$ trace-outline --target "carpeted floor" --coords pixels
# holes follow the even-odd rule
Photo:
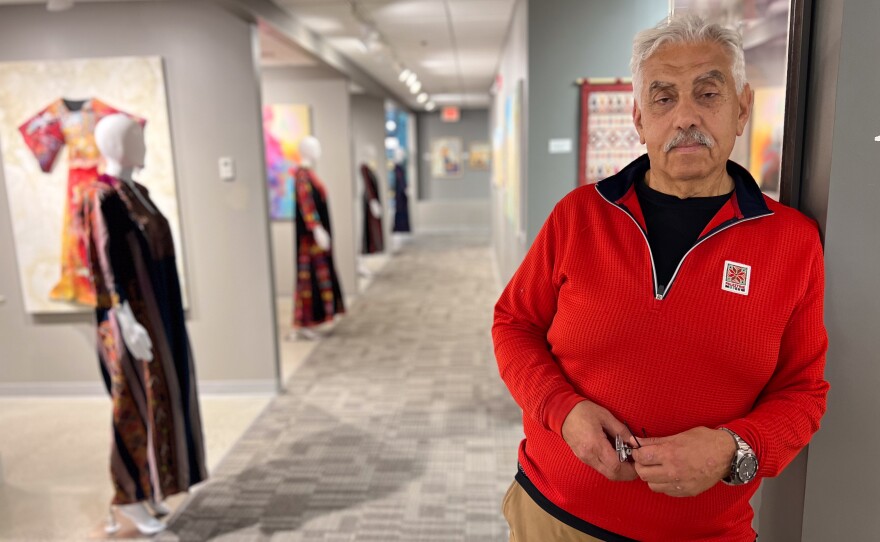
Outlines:
[[[286,394],[274,400],[224,459],[210,482],[196,492],[159,540],[446,542],[507,541],[506,523],[500,513],[500,501],[516,469],[516,448],[521,436],[520,412],[497,375],[489,332],[498,288],[494,281],[487,238],[431,235],[413,238],[385,267],[355,307],[337,325],[333,335],[323,340],[288,382]]]

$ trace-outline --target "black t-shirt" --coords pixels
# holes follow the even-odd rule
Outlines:
[[[730,197],[731,193],[719,196],[687,198],[683,199],[656,191],[647,186],[643,179],[636,183],[637,196],[646,222],[648,241],[652,252],[660,293],[665,290],[678,265],[688,250],[692,248],[705,227]]]

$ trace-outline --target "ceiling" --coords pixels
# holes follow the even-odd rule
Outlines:
[[[423,107],[398,76],[404,68],[413,70],[422,84],[422,89],[436,105],[458,105],[466,108],[487,107],[490,102],[489,90],[495,76],[516,0],[271,0],[395,95],[409,98],[407,105],[414,108]],[[260,39],[263,63],[269,65],[315,66],[321,64],[283,34],[267,25],[260,24]],[[12,4],[43,3],[47,0],[0,0],[0,5]],[[119,0],[75,0],[81,2]]]
[[[415,97],[397,77],[405,67],[415,72],[422,84],[422,90],[438,105],[459,105],[463,107],[486,107],[489,103],[489,89],[494,79],[516,0],[272,0],[387,88],[402,95],[412,96],[409,106],[418,107]]]

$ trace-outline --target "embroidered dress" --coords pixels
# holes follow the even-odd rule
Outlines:
[[[34,154],[43,172],[50,172],[62,148],[66,145],[68,149],[68,180],[63,222],[61,254],[61,277],[49,294],[51,299],[74,302],[91,306],[95,305],[95,295],[89,275],[88,258],[83,237],[83,226],[78,219],[83,188],[97,179],[100,155],[94,140],[94,129],[98,121],[111,114],[120,113],[117,109],[95,98],[83,100],[57,99],[18,128],[26,143]],[[143,126],[146,120],[136,119]]]
[[[376,177],[372,170],[366,165],[362,165],[360,169],[364,184],[363,202],[364,222],[363,254],[370,254],[382,252],[384,245],[382,222],[381,217],[377,218],[372,213],[370,202],[374,199],[382,204],[379,196],[378,183]]]
[[[113,504],[125,504],[147,500],[160,500],[183,491],[207,477],[194,365],[186,330],[172,236],[168,223],[151,200],[145,187],[135,183],[131,185],[112,177],[102,176],[85,189],[81,217],[84,225],[90,266],[97,296],[98,350],[101,369],[113,406],[113,439],[110,470],[115,490]],[[153,344],[153,361],[145,362],[134,358],[125,346],[117,317],[117,309],[125,300],[129,303],[136,320],[146,329]]]
[[[295,217],[296,223],[297,273],[294,304],[293,327],[311,327],[330,320],[336,315],[345,312],[341,289],[336,273],[331,250],[325,251],[318,246],[312,232],[316,226],[321,225],[332,236],[329,212],[325,188],[311,169],[299,168],[295,175],[296,203]]]
[[[406,191],[407,187],[407,182],[406,173],[403,167],[399,164],[394,167],[395,179],[395,215],[393,229],[394,232],[411,232],[408,206],[408,200]]]

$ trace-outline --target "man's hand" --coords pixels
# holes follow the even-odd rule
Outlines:
[[[577,458],[612,481],[629,481],[638,478],[632,462],[621,463],[611,441],[619,434],[629,444],[634,444],[630,431],[606,409],[592,402],[586,400],[577,404],[566,417],[562,427],[562,436]]]
[[[660,438],[640,438],[641,447],[633,450],[633,457],[638,475],[653,491],[677,497],[695,496],[707,490],[729,474],[732,460],[736,450],[735,440],[723,430],[715,430],[704,427],[698,427],[676,435]]]

